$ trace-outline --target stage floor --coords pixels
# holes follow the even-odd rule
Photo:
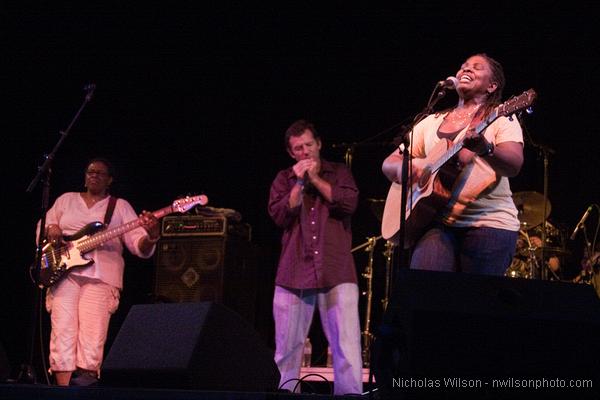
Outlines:
[[[295,394],[284,392],[228,392],[193,390],[161,389],[127,388],[120,388],[96,386],[92,387],[61,387],[36,384],[12,384],[0,384],[0,399],[5,400],[39,399],[48,400],[79,400],[84,399],[97,400],[190,400],[194,399],[221,400],[237,399],[235,400],[292,399],[296,400],[311,399],[342,398],[343,396],[331,396],[330,394],[310,393]]]

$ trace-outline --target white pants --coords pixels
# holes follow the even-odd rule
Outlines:
[[[275,286],[273,309],[275,324],[275,340],[276,344],[275,361],[281,374],[280,386],[284,389],[293,390],[299,377],[304,344],[312,322],[315,306],[317,302],[324,332],[332,350],[333,365],[335,381],[334,390],[336,395],[362,393],[362,365],[359,318],[358,313],[358,286],[353,283],[344,283],[328,289],[309,289],[305,290],[287,289],[279,286]]]
[[[49,362],[52,371],[74,371],[77,367],[92,371],[99,371],[103,358],[104,346],[106,341],[110,316],[118,307],[120,293],[118,289],[103,282],[73,275],[69,275],[60,282],[48,290],[46,298],[46,308],[51,314],[51,329]]]

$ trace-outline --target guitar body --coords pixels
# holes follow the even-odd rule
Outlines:
[[[456,179],[452,188],[452,192],[445,212],[442,217],[445,223],[452,225],[463,212],[465,208],[479,197],[484,191],[497,182],[499,178],[489,164],[483,159],[479,157],[475,157],[472,163],[468,164],[461,170]]]
[[[92,222],[85,226],[73,235],[67,235],[63,237],[65,243],[55,247],[52,243],[47,243],[43,246],[41,258],[41,267],[39,273],[38,284],[42,287],[47,287],[51,286],[57,282],[72,268],[91,265],[94,261],[93,259],[88,259],[84,257],[85,253],[79,250],[78,245],[95,233],[103,229],[104,225],[100,222]]]
[[[452,142],[448,140],[442,140],[434,146],[427,157],[422,159],[416,158],[412,160],[415,180],[407,194],[406,215],[405,247],[410,247],[419,239],[425,229],[431,222],[440,209],[450,201],[452,185],[459,171],[451,165],[445,165],[438,171],[431,171],[431,165],[446,153]],[[382,237],[398,245],[398,233],[400,229],[400,217],[402,193],[402,185],[397,183],[392,183],[386,199],[382,221]]]

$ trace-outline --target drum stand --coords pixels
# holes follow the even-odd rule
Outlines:
[[[391,287],[392,280],[392,276],[393,268],[392,270],[394,249],[395,246],[393,242],[388,240],[386,241],[384,255],[386,260],[385,279],[384,297],[381,301],[383,310],[384,312],[386,310],[389,302]]]
[[[531,240],[529,238],[529,234],[525,231],[521,231],[523,235],[527,241],[527,260],[525,263],[525,274],[524,278],[532,279],[536,279],[540,277],[540,266],[535,255],[535,250],[538,248],[531,244]]]
[[[368,238],[366,242],[352,249],[351,252],[363,249],[368,253],[368,259],[367,264],[361,276],[365,278],[366,282],[366,290],[360,294],[366,297],[366,309],[363,324],[364,328],[361,333],[362,343],[362,352],[363,366],[367,369],[370,365],[370,349],[373,339],[373,335],[370,329],[371,321],[371,313],[373,297],[373,256],[376,243],[382,236]],[[381,301],[384,312],[389,302],[392,278],[392,258],[395,245],[390,241],[386,241],[384,255],[386,259],[385,280],[384,296]]]
[[[372,301],[373,293],[372,287],[373,273],[373,255],[376,243],[382,236],[368,238],[366,242],[352,249],[351,252],[364,248],[368,255],[368,261],[364,271],[361,275],[366,279],[367,284],[366,290],[361,293],[366,296],[366,306],[364,322],[364,329],[361,333],[362,343],[362,358],[364,367],[369,367],[370,363],[370,347],[373,339],[373,335],[370,330]]]

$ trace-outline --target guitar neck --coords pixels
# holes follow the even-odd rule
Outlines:
[[[101,231],[86,238],[79,242],[77,245],[78,250],[85,253],[95,249],[104,243],[122,235],[140,226],[143,219],[139,218],[114,228]],[[171,205],[151,213],[158,219],[174,212],[174,208]]]
[[[435,162],[431,164],[432,171],[436,171],[440,169],[443,165],[455,155],[464,147],[464,137],[454,144]],[[479,135],[494,121],[498,118],[498,114],[497,109],[494,109],[485,119],[474,128],[475,132]]]

